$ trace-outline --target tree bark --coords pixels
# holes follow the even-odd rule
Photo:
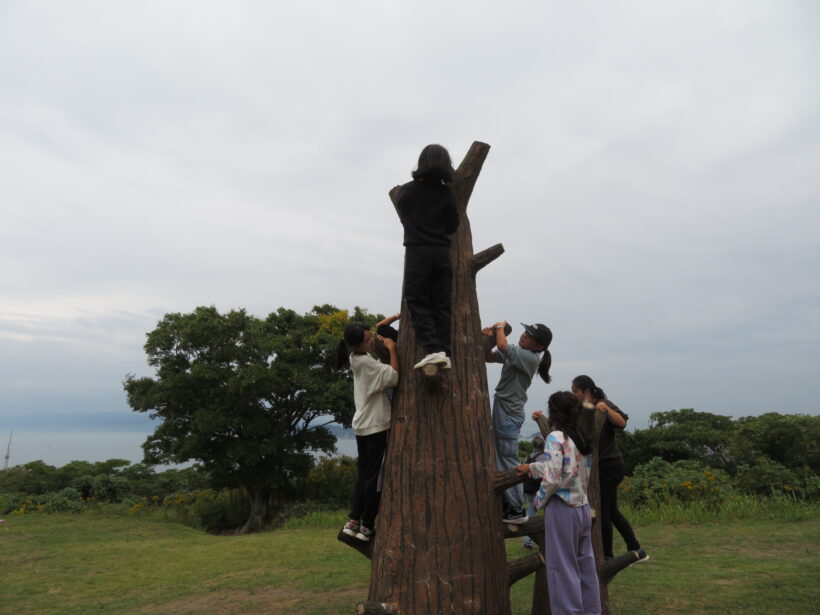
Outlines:
[[[415,335],[406,305],[402,302],[399,348],[401,378],[393,399],[393,417],[385,464],[382,499],[373,552],[369,602],[391,604],[402,615],[430,615],[444,613],[455,615],[510,615],[508,581],[501,499],[492,486],[496,469],[481,325],[475,286],[475,265],[467,203],[490,146],[476,141],[457,170],[453,183],[461,224],[452,239],[451,254],[453,269],[452,308],[452,370],[438,372],[438,386],[426,386],[424,377],[412,367],[424,352],[416,346]],[[396,188],[390,193],[395,203]]]
[[[541,553],[535,553],[507,563],[509,586],[539,569],[544,567],[545,561]]]
[[[262,531],[268,519],[269,511],[269,502],[271,491],[270,487],[263,487],[259,488],[251,487],[244,487],[247,493],[250,501],[250,512],[247,522],[236,532],[239,534],[244,534]]]

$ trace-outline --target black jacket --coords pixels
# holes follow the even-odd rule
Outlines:
[[[617,429],[624,429],[616,427],[607,419],[604,422],[603,428],[600,435],[598,453],[599,465],[619,464],[623,464],[622,456],[617,446],[615,438]],[[623,417],[625,421],[628,420],[628,416],[613,403],[607,399],[601,400]]]
[[[455,194],[449,186],[437,180],[414,180],[401,187],[397,200],[398,213],[404,228],[404,246],[425,245],[450,246],[449,236],[458,228],[459,216],[455,204]]]

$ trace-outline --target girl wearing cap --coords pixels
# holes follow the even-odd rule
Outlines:
[[[617,508],[617,489],[625,475],[625,465],[615,440],[615,429],[622,430],[627,424],[628,416],[612,402],[608,400],[603,390],[587,375],[578,375],[572,382],[572,392],[583,401],[595,405],[596,410],[606,413],[607,419],[604,423],[598,446],[598,463],[600,498],[600,513],[604,559],[613,558],[613,523],[626,543],[627,550],[634,552],[637,558],[636,563],[648,561],[649,557],[641,547],[629,522]]]
[[[592,442],[579,426],[578,421],[582,407],[579,398],[566,390],[552,394],[548,401],[549,433],[546,440],[545,460],[517,466],[518,475],[541,479],[541,484],[534,500],[535,508],[545,508],[545,554],[551,611],[555,615],[583,614],[588,615],[599,615],[601,610],[599,585],[592,545],[592,521],[587,491],[592,465]]]
[[[547,349],[553,338],[549,328],[542,324],[525,325],[518,344],[509,343],[504,330],[507,322],[497,322],[491,327],[483,328],[482,334],[494,337],[495,348],[487,351],[485,359],[488,363],[498,362],[503,364],[500,378],[495,390],[492,412],[492,419],[495,438],[497,469],[502,470],[514,469],[519,465],[518,448],[521,427],[525,419],[524,408],[527,398],[527,391],[536,372],[548,384],[551,380],[549,373],[551,363],[551,354]],[[524,510],[524,499],[523,488],[520,483],[504,491],[504,511],[503,522],[523,524],[528,518]]]
[[[379,505],[378,479],[386,446],[391,417],[391,404],[386,389],[398,385],[399,365],[395,342],[389,338],[380,339],[389,354],[389,364],[380,363],[368,353],[374,352],[376,337],[363,323],[350,323],[345,328],[343,341],[339,344],[338,369],[349,365],[353,373],[355,413],[352,422],[356,437],[358,457],[357,464],[357,478],[352,496],[349,520],[342,529],[344,533],[365,542],[370,541]]]

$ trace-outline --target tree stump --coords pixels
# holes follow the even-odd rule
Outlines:
[[[452,185],[457,201],[461,224],[452,238],[451,255],[453,270],[452,308],[452,370],[441,370],[432,378],[427,378],[412,367],[425,354],[417,345],[409,313],[403,300],[398,346],[402,376],[393,399],[392,422],[384,469],[383,491],[372,557],[372,572],[367,604],[386,604],[399,615],[430,615],[444,613],[455,615],[509,615],[509,574],[506,557],[500,493],[493,488],[496,467],[481,327],[474,275],[503,252],[501,244],[474,255],[467,204],[490,146],[475,141],[457,170]],[[389,193],[395,203],[399,187]],[[436,387],[423,381],[435,380]]]

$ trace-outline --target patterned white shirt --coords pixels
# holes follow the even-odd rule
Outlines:
[[[545,460],[530,464],[530,477],[543,479],[533,501],[535,508],[542,509],[553,495],[557,495],[569,505],[575,507],[580,507],[589,503],[587,493],[592,461],[591,455],[583,455],[577,448],[573,440],[560,431],[553,431],[548,435],[545,445]]]

